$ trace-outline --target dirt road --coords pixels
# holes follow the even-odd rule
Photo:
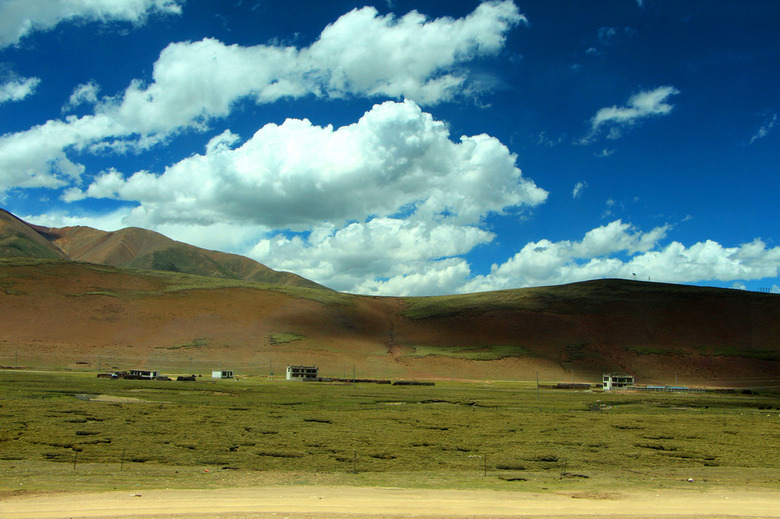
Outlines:
[[[411,518],[532,518],[536,519],[556,517],[579,518],[725,518],[780,518],[780,494],[768,491],[703,491],[613,492],[525,493],[480,490],[476,491],[307,486],[277,486],[271,487],[194,490],[146,490],[137,492],[71,493],[11,496],[0,502],[0,517],[11,519],[99,517],[185,517],[252,518],[346,518],[369,517],[380,519]]]

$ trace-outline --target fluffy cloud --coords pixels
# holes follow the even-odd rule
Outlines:
[[[525,20],[512,1],[482,3],[472,14],[460,19],[443,18],[429,20],[415,11],[397,19],[394,15],[380,16],[373,7],[353,10],[325,28],[317,41],[303,49],[270,45],[247,47],[227,45],[212,39],[172,44],[162,51],[154,67],[150,85],[134,80],[123,93],[113,98],[104,98],[96,104],[94,115],[49,122],[26,131],[0,137],[0,193],[12,187],[61,186],[65,184],[60,164],[67,164],[72,173],[84,167],[73,163],[71,151],[104,152],[122,152],[148,148],[162,141],[171,134],[186,128],[203,129],[214,119],[227,116],[239,100],[250,97],[258,103],[269,103],[285,97],[312,95],[334,98],[354,95],[404,97],[423,103],[436,103],[472,91],[462,65],[478,57],[495,54],[502,48],[507,30]],[[98,85],[88,84],[76,88],[65,109],[84,102],[95,103]],[[160,0],[131,4],[161,10],[177,8],[177,3]]]
[[[40,82],[40,78],[27,78],[23,79],[12,80],[0,85],[0,104],[11,101],[19,101],[32,94],[35,90]]]
[[[608,138],[614,139],[620,137],[623,127],[630,126],[650,117],[670,114],[674,106],[667,102],[668,98],[679,93],[677,89],[671,86],[664,86],[648,91],[642,91],[630,97],[626,105],[621,107],[615,106],[600,109],[591,120],[591,134],[584,140],[588,141],[604,130],[609,129]]]
[[[429,22],[424,15],[414,11],[398,19],[391,15],[380,17],[375,9],[368,7],[348,13],[322,32],[320,39],[302,53],[303,61],[316,70],[317,87],[332,96],[351,94],[383,95],[395,98],[406,97],[423,104],[434,103],[448,99],[461,90],[467,79],[463,72],[453,71],[454,65],[472,60],[476,57],[495,54],[503,47],[506,34],[510,28],[526,20],[511,1],[481,3],[474,12],[461,19],[441,18]]]
[[[386,280],[372,279],[366,280],[354,288],[353,292],[361,294],[386,295],[391,295],[401,294],[411,296],[445,295],[454,293],[457,287],[461,287],[469,279],[471,272],[468,263],[461,258],[450,258],[442,260],[428,262],[415,272],[394,276]]]
[[[486,135],[464,136],[453,142],[445,124],[435,119],[410,100],[400,103],[389,101],[373,107],[355,123],[339,128],[314,126],[308,120],[287,120],[282,125],[268,124],[240,146],[238,137],[227,131],[211,140],[203,154],[195,155],[169,167],[160,176],[143,170],[128,177],[113,169],[97,177],[84,191],[72,189],[65,194],[71,202],[85,197],[118,199],[138,204],[124,218],[125,224],[157,229],[183,241],[182,229],[190,229],[189,235],[207,235],[214,226],[252,227],[266,237],[256,241],[247,254],[275,269],[290,270],[340,290],[373,293],[393,289],[408,293],[444,293],[463,283],[469,275],[468,264],[460,257],[495,237],[482,227],[485,215],[513,213],[545,202],[548,193],[524,177],[515,164],[516,157],[498,140]],[[283,233],[272,229],[292,229]]]
[[[259,242],[247,255],[278,269],[293,271],[311,279],[325,280],[328,286],[340,290],[366,294],[437,294],[444,293],[463,283],[469,275],[468,264],[460,257],[478,245],[493,240],[493,234],[476,226],[458,225],[452,222],[440,222],[405,220],[394,218],[375,218],[365,223],[353,223],[339,229],[327,224],[316,227],[307,235],[288,237],[280,234]]]
[[[258,103],[273,102],[284,97],[294,98],[309,95],[336,98],[352,95],[409,98],[421,104],[432,104],[452,98],[466,89],[467,75],[457,67],[478,57],[497,53],[503,47],[506,31],[525,20],[511,1],[482,3],[474,12],[462,19],[443,18],[431,20],[414,11],[400,18],[391,15],[381,16],[372,6],[351,11],[323,30],[318,40],[306,48],[259,45],[251,47],[224,44],[214,39],[170,44],[161,54],[154,67],[153,81],[148,87],[139,82],[132,83],[117,104],[104,106],[104,111],[115,111],[120,119],[141,133],[167,131],[174,128],[200,125],[212,118],[227,116],[236,100],[251,96]]]
[[[629,265],[637,275],[672,282],[684,282],[716,279],[723,281],[760,279],[767,277],[776,277],[780,268],[780,247],[768,249],[763,241],[758,239],[736,247],[724,247],[716,242],[709,240],[687,247],[675,241],[660,251],[651,251],[633,259]]]
[[[132,23],[142,23],[150,13],[181,14],[181,0],[51,0],[40,2],[28,0],[4,0],[0,7],[0,48],[15,44],[33,31],[48,30],[66,20],[77,19],[102,22],[111,21],[126,21]]]
[[[268,124],[242,145],[236,148],[237,136],[227,131],[211,140],[204,155],[193,155],[169,167],[160,176],[141,170],[127,179],[115,171],[100,175],[86,190],[85,196],[121,199],[140,202],[133,214],[151,226],[173,221],[195,223],[229,221],[260,224],[275,228],[303,230],[327,220],[337,224],[404,212],[424,220],[444,219],[462,224],[476,224],[488,213],[501,213],[514,207],[539,205],[548,194],[523,176],[515,164],[515,156],[495,138],[485,135],[463,137],[453,143],[446,127],[410,100],[402,103],[388,102],[375,106],[356,123],[336,129],[312,125],[308,120],[287,120],[282,125]]]
[[[323,225],[307,235],[285,236],[280,234],[260,241],[249,255],[276,268],[294,271],[338,290],[371,295],[432,295],[475,292],[567,283],[602,278],[618,278],[680,283],[712,281],[736,282],[777,276],[780,266],[780,247],[768,248],[763,241],[757,240],[735,247],[725,247],[713,241],[699,242],[687,247],[678,242],[661,245],[670,228],[664,225],[645,233],[624,222],[617,220],[587,232],[580,241],[552,241],[544,239],[526,244],[512,257],[502,264],[492,266],[490,274],[474,276],[464,255],[480,245],[492,241],[493,235],[479,228],[382,218],[362,224],[355,223],[339,229]]]
[[[64,111],[70,110],[82,104],[96,104],[98,101],[98,93],[100,89],[99,85],[93,82],[79,85],[75,88],[63,110]]]
[[[687,247],[676,241],[660,248],[659,243],[667,235],[668,227],[659,227],[645,234],[618,220],[588,232],[581,242],[543,240],[529,243],[505,263],[492,266],[490,274],[476,277],[462,287],[460,291],[467,292],[566,283],[608,277],[682,283],[716,280],[721,281],[751,280],[777,276],[780,266],[780,247],[767,248],[765,243],[758,239],[736,247],[725,247],[710,240]]]
[[[105,116],[87,116],[78,119],[71,117],[64,121],[50,121],[24,132],[9,134],[0,137],[0,194],[12,188],[48,187],[55,188],[70,185],[79,179],[84,170],[84,166],[73,162],[65,151],[83,151],[87,145],[96,141],[107,135],[120,135],[128,132],[114,120]]]

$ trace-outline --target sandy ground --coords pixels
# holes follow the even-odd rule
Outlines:
[[[614,492],[522,493],[480,490],[476,491],[349,487],[304,486],[286,487],[270,487],[194,490],[150,490],[130,492],[39,494],[7,497],[0,504],[0,518],[147,517],[288,518],[347,518],[368,517],[385,519],[398,518],[550,518],[555,517],[578,518],[780,518],[780,494],[769,491],[703,491]]]

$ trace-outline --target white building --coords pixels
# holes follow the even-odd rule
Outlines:
[[[609,390],[635,386],[634,385],[634,377],[626,374],[610,373],[612,374],[603,374],[603,390]]]
[[[289,380],[316,381],[318,378],[318,366],[292,366],[288,365],[286,372],[286,379]]]
[[[213,371],[212,372],[212,379],[230,379],[234,377],[234,374],[233,370],[215,370]]]

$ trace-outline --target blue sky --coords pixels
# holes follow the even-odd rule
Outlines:
[[[0,5],[0,206],[30,222],[58,227],[82,224],[108,231],[131,226],[147,228],[202,247],[247,255],[275,269],[292,271],[337,290],[376,295],[435,295],[556,284],[607,277],[780,291],[778,234],[780,71],[780,2],[612,0],[598,1],[333,2],[236,0],[81,0],[57,1],[1,0]]]

